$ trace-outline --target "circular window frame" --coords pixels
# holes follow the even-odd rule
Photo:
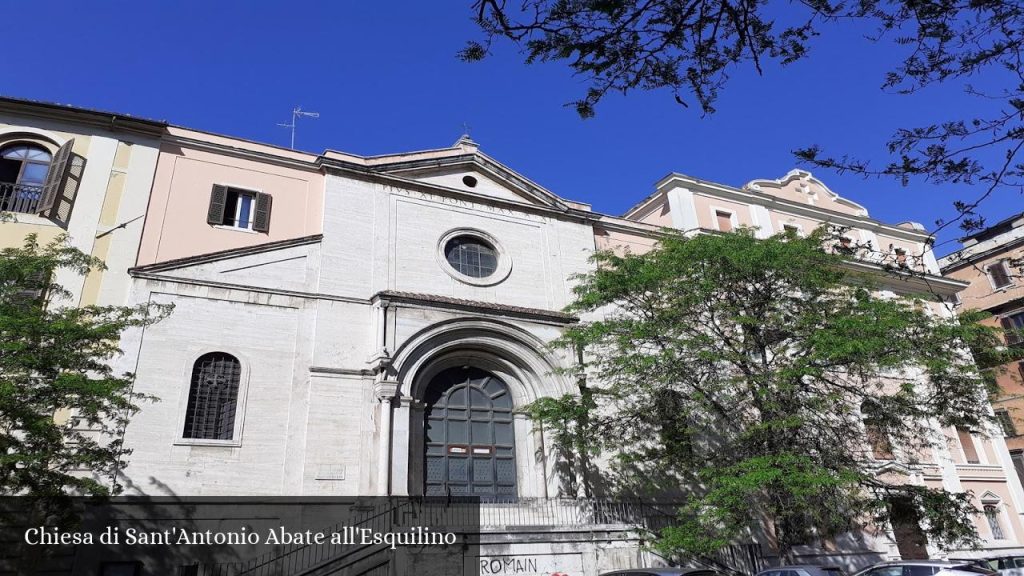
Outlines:
[[[435,254],[441,268],[451,277],[463,283],[482,287],[491,286],[501,283],[510,275],[512,268],[512,259],[502,245],[491,235],[479,229],[462,227],[451,230],[442,235],[437,244]],[[461,236],[466,236],[477,239],[491,246],[496,253],[497,261],[497,267],[493,273],[485,277],[478,278],[466,275],[457,270],[448,262],[445,252],[445,248],[450,241]]]

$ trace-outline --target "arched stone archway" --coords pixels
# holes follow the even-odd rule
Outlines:
[[[437,376],[453,368],[478,370],[501,380],[511,398],[514,459],[515,463],[515,493],[506,496],[547,496],[558,484],[548,471],[547,455],[549,451],[541,431],[535,429],[521,408],[540,397],[562,395],[574,389],[561,372],[564,361],[535,336],[513,325],[498,321],[482,319],[461,319],[432,325],[407,340],[393,355],[392,369],[395,385],[390,444],[390,493],[419,495],[424,493],[426,481],[426,422],[427,392]]]

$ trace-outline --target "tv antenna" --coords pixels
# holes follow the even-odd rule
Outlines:
[[[291,139],[290,148],[294,150],[295,148],[295,135],[297,119],[302,116],[313,118],[319,118],[319,112],[313,112],[303,111],[299,105],[293,109],[291,123],[286,124],[284,123],[279,123],[276,125],[283,127],[290,128],[291,132]]]

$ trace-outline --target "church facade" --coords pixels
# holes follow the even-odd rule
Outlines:
[[[745,225],[762,237],[789,230],[802,235],[825,223],[847,229],[851,246],[872,245],[850,265],[878,275],[892,294],[932,293],[934,314],[952,314],[942,303],[967,285],[941,276],[920,224],[883,224],[803,170],[733,188],[674,173],[657,182],[654,192],[621,217],[604,215],[552,193],[484,153],[468,136],[447,148],[373,157],[334,152],[310,154],[164,124],[150,146],[146,193],[134,237],[111,255],[121,280],[108,303],[175,305],[168,319],[125,334],[119,368],[136,373],[136,392],[155,397],[134,416],[123,437],[130,456],[119,480],[128,495],[181,496],[479,496],[492,503],[482,511],[492,539],[488,559],[533,558],[533,564],[574,575],[652,563],[628,525],[595,525],[563,511],[581,497],[551,439],[519,409],[539,398],[573,393],[577,385],[562,372],[578,361],[573,353],[550,344],[578,319],[562,311],[571,301],[575,275],[589,270],[595,249],[649,251],[665,227],[693,234],[728,232]],[[974,493],[980,511],[977,526],[988,552],[1024,550],[1024,494],[998,430],[945,430],[932,425],[936,442],[932,452],[911,467],[879,453],[877,473],[903,481]],[[853,535],[843,542],[810,544],[799,551],[804,560],[838,562],[851,567],[902,555],[959,556],[979,553],[912,545],[884,532]],[[81,192],[75,202],[104,202]]]

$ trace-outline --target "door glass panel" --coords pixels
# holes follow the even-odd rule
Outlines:
[[[513,443],[513,433],[512,424],[509,422],[494,422],[495,444],[502,445],[509,445]]]
[[[511,397],[507,392],[497,397],[492,400],[494,408],[497,409],[506,409],[510,410],[512,406],[511,401]]]
[[[490,432],[490,423],[477,421],[472,421],[472,441],[473,445],[480,444],[492,447],[493,443]]]
[[[473,407],[478,407],[489,408],[491,404],[490,397],[481,390],[477,388],[472,388],[471,393],[471,401]]]
[[[41,184],[44,182],[49,166],[49,164],[25,163],[20,183],[25,184]]]
[[[470,441],[467,432],[467,422],[463,420],[449,420],[447,424],[448,428],[448,433],[447,442],[450,443],[466,444]]]
[[[452,391],[449,397],[448,402],[448,406],[465,406],[466,402],[466,392],[465,388],[459,388]]]

